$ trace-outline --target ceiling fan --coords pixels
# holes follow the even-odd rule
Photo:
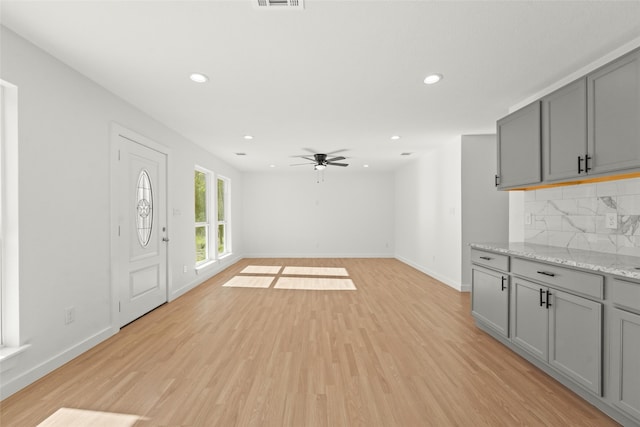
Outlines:
[[[314,164],[314,170],[322,171],[328,166],[336,166],[345,167],[349,165],[346,163],[339,163],[338,161],[342,160],[346,160],[346,158],[342,156],[331,157],[340,152],[346,151],[346,149],[339,150],[324,154],[325,153],[318,153],[313,150],[309,149],[304,149],[312,153],[313,157],[307,155],[293,156],[295,157],[299,157],[310,161],[312,163],[305,163],[293,164],[290,166],[297,166],[301,165]]]

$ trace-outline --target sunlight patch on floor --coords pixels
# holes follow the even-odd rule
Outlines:
[[[60,408],[54,413],[37,426],[40,427],[85,427],[89,426],[94,427],[130,427],[140,420],[146,419],[144,416],[133,415],[68,408]]]
[[[255,276],[235,276],[223,285],[223,287],[233,287],[256,288],[269,288],[275,277]]]
[[[280,277],[273,288],[280,289],[313,290],[356,290],[356,287],[351,279],[325,278],[303,278],[297,277],[293,278],[285,277]]]
[[[327,267],[302,267],[290,266],[285,268],[282,274],[287,275],[303,275],[326,276],[350,276],[345,268]]]
[[[243,269],[240,273],[247,274],[278,274],[282,266],[265,266],[253,265],[249,265]]]

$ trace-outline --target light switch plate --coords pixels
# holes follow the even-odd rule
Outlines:
[[[605,227],[609,229],[617,229],[618,226],[617,221],[618,220],[617,213],[606,213],[605,222]]]

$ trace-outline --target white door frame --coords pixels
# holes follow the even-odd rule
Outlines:
[[[119,226],[118,222],[119,210],[119,164],[119,138],[123,137],[166,155],[166,175],[167,179],[166,186],[166,194],[162,195],[166,199],[167,237],[171,237],[172,223],[172,217],[169,213],[171,204],[169,179],[171,167],[171,149],[120,125],[112,121],[110,128],[110,224],[109,232],[110,238],[110,280],[111,302],[111,325],[112,333],[117,333],[120,329],[120,315],[119,311],[120,287],[118,283],[119,271],[119,247],[118,240]],[[167,243],[167,272],[167,302],[172,289],[171,258],[171,246]]]

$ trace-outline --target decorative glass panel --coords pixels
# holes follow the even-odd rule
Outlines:
[[[140,173],[137,185],[136,202],[136,212],[137,210],[136,223],[139,243],[145,248],[148,244],[151,238],[153,223],[153,195],[150,177],[147,171],[143,169]]]

